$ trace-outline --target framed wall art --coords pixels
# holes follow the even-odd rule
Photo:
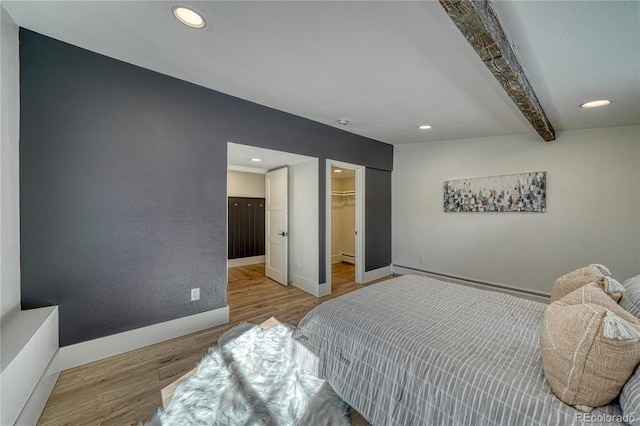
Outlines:
[[[541,213],[546,211],[546,172],[532,172],[525,173],[488,177],[444,181],[444,212],[534,212]]]

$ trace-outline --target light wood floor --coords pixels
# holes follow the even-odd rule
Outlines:
[[[332,279],[333,294],[319,299],[292,286],[284,287],[264,277],[264,264],[229,268],[228,304],[230,309],[230,323],[177,338],[62,372],[40,418],[38,425],[134,425],[149,420],[161,405],[160,390],[185,373],[193,368],[224,331],[243,321],[259,324],[274,315],[281,321],[294,325],[312,308],[323,301],[359,289],[363,286],[354,283],[354,269],[352,265],[335,264]],[[350,410],[350,417],[354,425],[369,425],[356,411]]]

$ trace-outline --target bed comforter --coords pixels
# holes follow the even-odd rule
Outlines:
[[[468,287],[417,276],[404,276],[370,286],[323,303],[315,308],[302,319],[293,335],[292,354],[303,367],[327,381],[344,400],[374,425],[583,425],[580,412],[562,402],[553,395],[544,375],[539,346],[539,328],[547,305],[501,293]],[[608,415],[621,416],[619,404],[613,403],[593,410],[592,416]]]

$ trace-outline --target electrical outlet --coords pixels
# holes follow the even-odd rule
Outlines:
[[[191,289],[191,302],[196,301],[200,299],[200,288],[195,288]]]
[[[425,257],[421,255],[422,256],[418,256],[418,263],[421,264],[425,264]]]

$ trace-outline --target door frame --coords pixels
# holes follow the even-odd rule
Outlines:
[[[314,296],[319,297],[325,294],[327,286],[319,280],[323,265],[319,263],[322,249],[319,245],[322,239],[321,226],[321,217],[319,197],[322,197],[320,186],[322,181],[319,175],[322,169],[322,158],[303,154],[298,154],[271,147],[263,147],[247,144],[240,144],[227,141],[227,172],[231,171],[257,173],[265,175],[268,170],[273,170],[285,166],[289,167],[289,175],[292,167],[303,162],[314,160],[315,175],[314,186],[307,190],[313,194],[315,210],[317,214],[313,221],[313,240],[308,245],[309,249],[313,246],[312,256],[303,259],[313,270],[304,276],[303,280],[296,282],[295,275],[291,268],[287,268],[288,281],[293,281],[291,284]],[[305,247],[308,240],[301,240],[297,232],[293,232],[286,241],[289,247],[302,241]],[[255,157],[267,160],[262,167],[258,167],[254,164],[249,164],[249,159]],[[229,219],[227,210],[226,218],[225,247],[228,254],[228,229]],[[229,277],[228,268],[232,266],[227,262],[225,273],[228,291]],[[227,174],[226,185],[226,198],[230,196],[228,172]],[[229,151],[234,150],[235,163],[231,164]],[[289,229],[297,229],[291,227],[291,220],[295,220],[296,214],[289,216]],[[245,195],[234,192],[232,196]],[[291,258],[287,257],[291,267]],[[293,194],[290,187],[289,195]],[[296,181],[295,177],[289,183]],[[309,250],[305,251],[307,255]]]
[[[364,166],[328,159],[326,159],[326,179],[325,188],[326,200],[325,204],[326,210],[325,246],[326,250],[326,279],[328,294],[331,294],[332,265],[331,261],[332,255],[331,223],[332,215],[331,188],[332,190],[332,166],[356,171],[355,172],[355,189],[356,193],[355,198],[355,255],[356,259],[355,278],[355,282],[360,284],[364,283],[364,277],[365,267],[364,263],[365,257],[365,206],[364,202],[365,186],[365,172],[366,168]]]

